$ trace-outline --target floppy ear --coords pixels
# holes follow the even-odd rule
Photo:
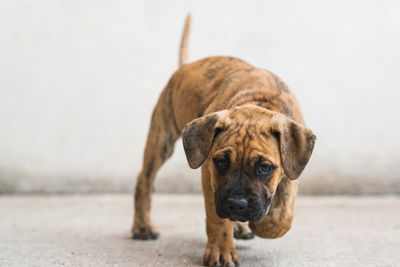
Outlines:
[[[192,121],[185,126],[183,130],[182,137],[183,144],[188,163],[191,168],[195,169],[201,166],[207,157],[217,130],[217,129],[222,127],[222,122],[225,117],[227,110],[223,110],[199,118]]]
[[[278,136],[280,148],[281,161],[286,176],[291,179],[296,179],[299,177],[309,160],[313,150],[316,138],[312,131],[304,126],[282,115],[275,114],[272,119],[272,127],[271,131]]]

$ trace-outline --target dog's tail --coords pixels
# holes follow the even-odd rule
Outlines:
[[[189,34],[191,19],[191,14],[189,13],[186,18],[186,20],[182,37],[180,46],[179,59],[179,67],[187,63],[188,59],[188,51],[187,53],[188,39]]]

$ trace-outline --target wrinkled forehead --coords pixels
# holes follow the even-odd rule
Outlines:
[[[229,136],[234,136],[236,142],[240,142],[242,140],[251,139],[256,139],[261,136],[266,136],[270,134],[270,128],[271,120],[273,113],[263,108],[258,107],[253,105],[247,105],[245,106],[237,107],[231,110],[225,114],[224,126],[225,134]]]
[[[215,139],[213,146],[213,154],[215,155],[224,154],[228,152],[232,154],[231,156],[233,160],[245,157],[245,158],[252,159],[259,157],[263,157],[268,160],[278,155],[279,151],[277,140],[269,129],[269,119],[267,118],[245,117],[241,114],[234,114],[235,116],[230,117],[231,121],[228,127],[221,131]]]

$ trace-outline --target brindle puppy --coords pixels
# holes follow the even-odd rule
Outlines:
[[[180,67],[173,75],[163,91],[153,112],[151,124],[144,155],[143,167],[138,177],[135,195],[135,213],[132,233],[134,239],[156,239],[158,235],[151,222],[150,216],[151,196],[155,176],[157,171],[173,152],[175,142],[181,135],[188,162],[191,168],[202,167],[202,182],[206,211],[206,224],[208,240],[203,260],[204,264],[213,266],[219,263],[228,266],[234,266],[240,262],[233,240],[235,227],[235,237],[246,239],[253,237],[246,223],[237,222],[248,222],[253,234],[265,238],[278,238],[285,234],[291,226],[299,176],[310,158],[317,137],[306,127],[296,98],[280,78],[268,71],[254,67],[242,60],[231,57],[213,57],[186,64],[187,42],[190,20],[188,16],[183,34],[180,53]]]

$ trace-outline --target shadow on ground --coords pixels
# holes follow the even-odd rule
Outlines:
[[[74,266],[102,266],[107,265],[130,266],[199,266],[206,243],[205,222],[202,197],[198,195],[155,195],[153,210],[153,220],[161,234],[160,239],[153,241],[132,240],[129,235],[132,213],[131,195],[37,196],[0,196],[0,208],[2,215],[0,222],[0,266],[57,266],[61,265]],[[236,242],[242,266],[396,266],[400,260],[398,249],[400,245],[400,197],[300,197],[297,202],[294,224],[289,233],[282,238],[275,240],[255,239],[247,241],[241,240]]]

